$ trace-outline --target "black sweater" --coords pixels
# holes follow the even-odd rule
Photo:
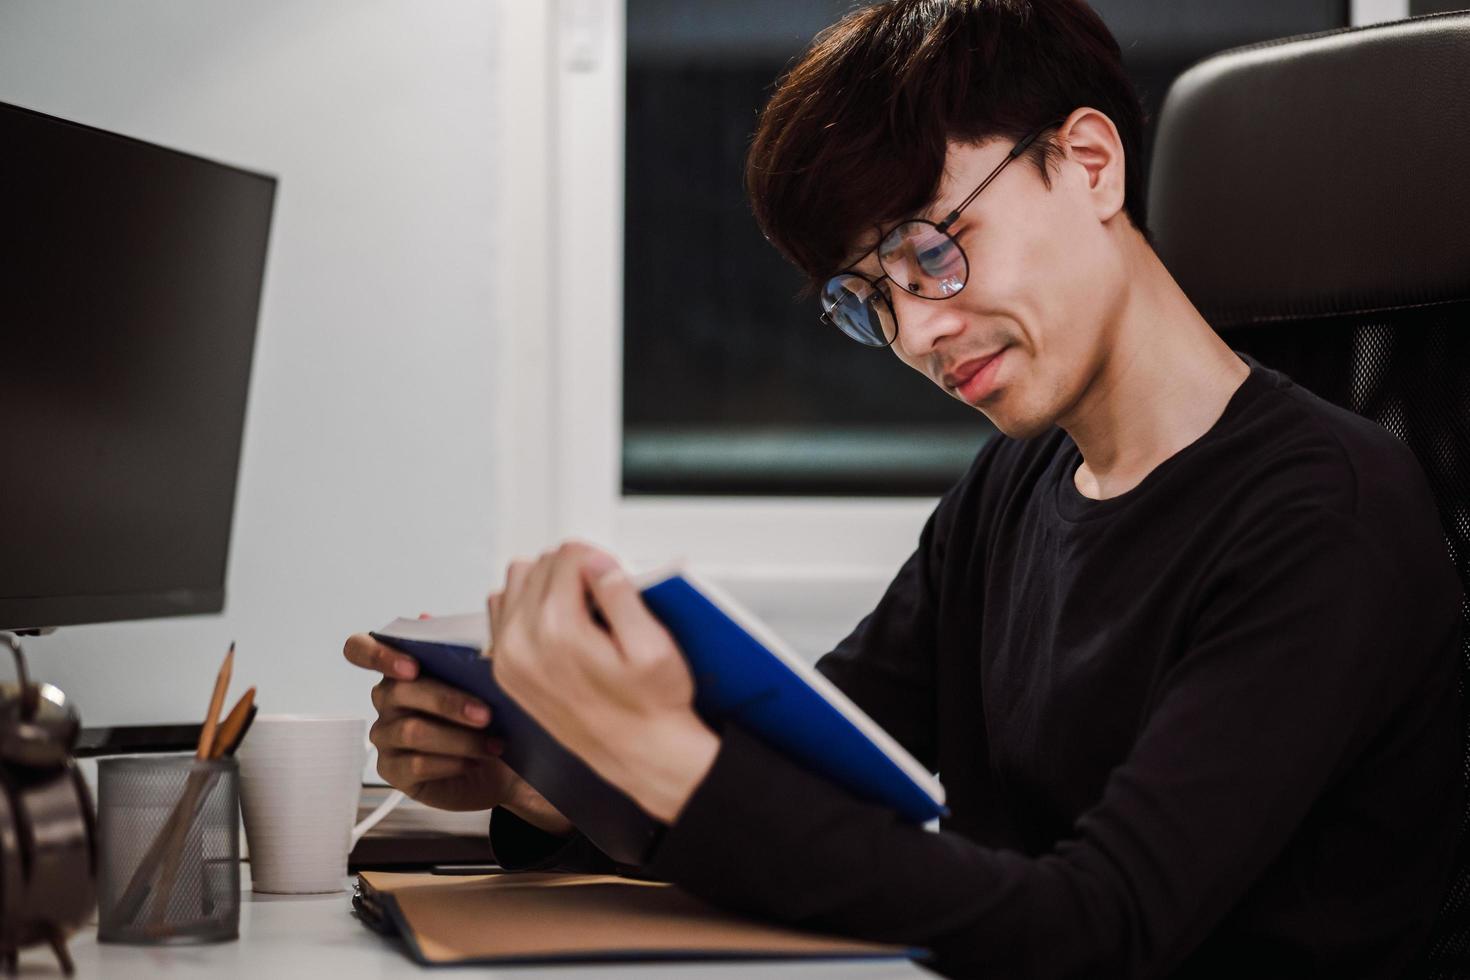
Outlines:
[[[1072,481],[1081,455],[1062,430],[1028,441],[993,439],[933,512],[913,553],[875,610],[818,667],[945,782],[951,814],[938,834],[914,827],[808,773],[736,727],[726,728],[715,764],[655,853],[650,871],[716,903],[803,925],[931,948],[943,973],[992,976],[1392,976],[1416,953],[1445,889],[1460,816],[1459,702],[1455,681],[1460,593],[1423,475],[1411,452],[1382,430],[1254,363],[1216,425],[1125,494],[1099,502],[1080,495]],[[505,865],[587,864],[585,840],[557,850],[524,824],[497,814],[491,836]]]

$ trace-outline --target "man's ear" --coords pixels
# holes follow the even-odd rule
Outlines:
[[[1067,160],[1080,166],[1087,179],[1087,190],[1099,221],[1107,221],[1123,209],[1126,195],[1125,174],[1126,161],[1120,137],[1111,119],[1101,111],[1088,107],[1081,107],[1073,111],[1061,125],[1057,138],[1065,150]]]

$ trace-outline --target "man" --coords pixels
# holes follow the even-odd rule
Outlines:
[[[551,733],[668,827],[648,869],[717,903],[814,927],[929,947],[946,974],[1002,976],[1397,975],[1417,952],[1447,883],[1460,803],[1455,657],[1460,595],[1424,479],[1411,453],[1382,431],[1228,349],[1193,308],[1149,246],[1138,167],[1142,117],[1106,27],[1078,0],[898,0],[858,10],[823,34],[783,79],[762,117],[747,169],[750,194],[763,229],[819,288],[826,319],[863,344],[886,347],[1001,430],[939,504],[880,604],[819,668],[944,781],[953,813],[938,834],[912,827],[799,768],[735,726],[714,733],[691,710],[692,682],[676,649],[609,555],[575,542],[510,568],[504,590],[491,596],[496,679]],[[558,813],[495,761],[461,695],[415,680],[413,662],[354,636],[347,657],[390,677],[374,691],[384,777],[436,806],[497,806],[491,840],[508,866],[588,866],[599,858]],[[608,626],[587,613],[589,594]]]

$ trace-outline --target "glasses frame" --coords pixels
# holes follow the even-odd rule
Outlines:
[[[829,309],[824,309],[818,317],[822,322],[838,329],[843,335],[865,347],[879,349],[889,348],[898,337],[899,323],[896,311],[888,297],[879,286],[885,279],[893,283],[905,292],[924,300],[941,301],[951,299],[960,293],[968,283],[970,267],[967,254],[957,239],[949,234],[948,230],[959,218],[961,214],[975,199],[1008,165],[1022,154],[1045,131],[1061,124],[1064,119],[1049,122],[1025,136],[1014,145],[1003,160],[952,210],[940,222],[914,217],[895,222],[880,234],[875,245],[853,262],[860,262],[879,249],[883,241],[899,227],[916,223],[928,224],[953,244],[964,263],[965,275],[959,287],[947,295],[935,297],[924,296],[908,288],[891,277],[885,268],[882,275],[873,278],[851,267],[837,273],[828,279],[828,283],[840,278],[850,276],[862,279],[871,286],[876,300],[881,302],[893,324],[892,336],[883,344],[870,344],[855,337],[840,326],[832,316]]]

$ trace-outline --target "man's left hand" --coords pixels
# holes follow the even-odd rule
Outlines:
[[[671,635],[646,608],[634,584],[611,555],[583,542],[567,542],[533,562],[512,562],[503,591],[489,596],[495,681],[551,735],[657,819],[672,824],[714,761],[720,740],[693,711],[694,685],[686,663]],[[594,605],[604,623],[594,618]]]

